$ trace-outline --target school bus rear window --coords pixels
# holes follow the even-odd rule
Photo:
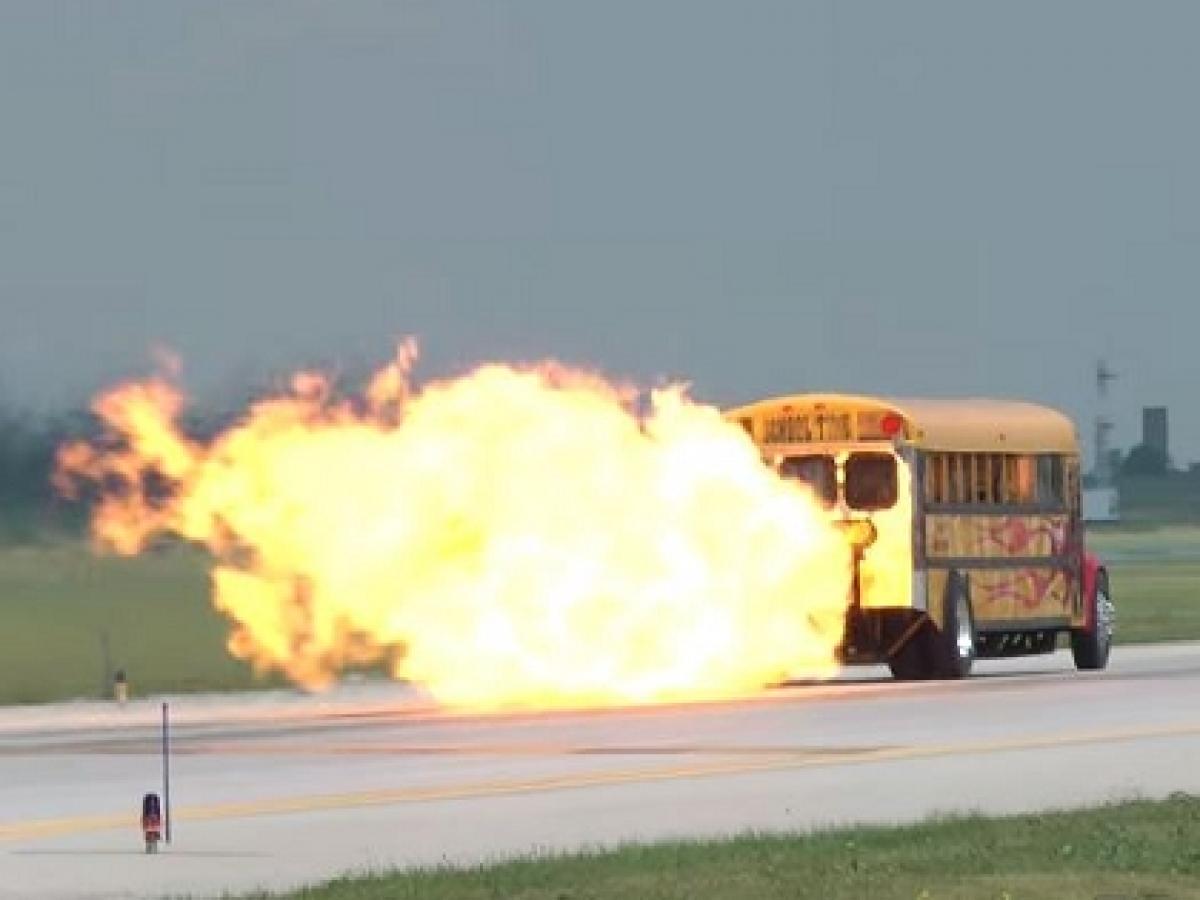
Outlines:
[[[833,507],[837,500],[837,483],[836,466],[832,457],[824,454],[789,456],[780,463],[779,472],[782,477],[799,481],[810,487],[817,498],[826,509]]]

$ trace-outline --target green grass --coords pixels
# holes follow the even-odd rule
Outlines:
[[[1090,810],[1003,818],[970,817],[943,819],[906,827],[864,827],[788,836],[749,835],[725,841],[671,843],[529,859],[458,870],[448,868],[347,879],[281,896],[301,900],[490,900],[622,900],[626,898],[744,900],[815,898],[822,900],[942,900],[955,897],[964,900],[1075,900],[1200,897],[1200,798],[1177,795],[1161,802],[1137,801]]]
[[[1143,563],[1117,564],[1110,569],[1112,590],[1117,609],[1117,639],[1119,643],[1146,642],[1179,639],[1200,639],[1200,562],[1192,563],[1183,562]]]
[[[0,705],[108,695],[106,681],[115,669],[124,669],[135,693],[233,689],[261,685],[246,665],[231,658],[224,649],[228,625],[210,606],[206,562],[200,554],[181,547],[168,548],[132,560],[92,554],[81,542],[66,541],[0,547]]]
[[[1114,600],[1117,606],[1117,640],[1122,643],[1179,639],[1200,639],[1200,528],[1185,526],[1171,526],[1158,528],[1090,528],[1087,544],[1104,559],[1110,575]]]

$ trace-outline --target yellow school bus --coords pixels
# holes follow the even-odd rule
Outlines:
[[[743,426],[768,464],[782,476],[804,485],[845,532],[850,543],[855,577],[839,653],[842,662],[886,662],[897,679],[959,678],[968,674],[975,658],[1048,653],[1066,634],[1078,669],[1103,669],[1108,662],[1115,614],[1107,571],[1085,548],[1081,516],[1079,444],[1071,420],[1057,411],[1033,404],[982,399],[904,399],[828,394],[805,394],[768,399],[728,411],[727,418]]]

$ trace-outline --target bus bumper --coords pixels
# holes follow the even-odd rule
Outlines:
[[[885,663],[905,646],[919,631],[928,618],[924,611],[906,607],[893,608],[852,608],[848,612],[843,640],[837,649],[836,658],[842,665],[873,664]]]

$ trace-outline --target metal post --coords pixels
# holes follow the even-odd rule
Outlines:
[[[165,833],[165,839],[168,845],[171,841],[171,814],[170,791],[169,744],[169,705],[165,701],[162,705],[162,753],[163,775],[163,798]]]

